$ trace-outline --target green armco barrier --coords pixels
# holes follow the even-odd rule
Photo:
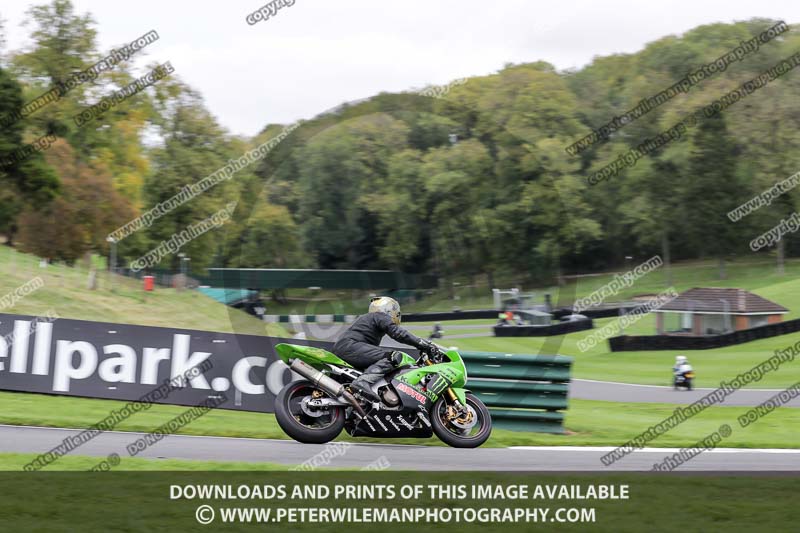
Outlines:
[[[548,383],[476,380],[470,380],[468,388],[472,391],[489,407],[503,407],[514,406],[520,408],[532,408],[552,410],[567,409],[568,405],[567,395],[568,391],[568,383]]]
[[[547,433],[564,433],[563,425],[564,413],[553,411],[540,411],[509,409],[501,409],[489,408],[492,417],[493,425],[499,428],[515,431],[540,432]]]
[[[559,355],[532,355],[485,352],[461,352],[469,377],[467,387],[486,404],[492,414],[493,424],[498,428],[516,431],[563,433],[564,410],[568,409],[568,391],[573,358]]]
[[[469,376],[477,378],[516,379],[543,381],[566,382],[570,380],[570,371],[573,359],[565,356],[507,354],[487,352],[464,352],[460,353],[466,364]]]

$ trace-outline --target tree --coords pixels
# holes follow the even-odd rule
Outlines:
[[[31,51],[16,55],[15,63],[33,78],[46,77],[52,87],[66,81],[72,73],[83,70],[96,50],[95,45],[96,31],[93,27],[94,21],[90,15],[77,15],[71,0],[54,0],[49,4],[33,6],[27,11],[28,17],[24,24],[34,26],[31,36],[34,43]]]
[[[418,272],[426,265],[423,257],[424,245],[423,239],[427,228],[426,202],[422,201],[422,154],[419,150],[407,149],[393,155],[390,159],[386,187],[363,196],[364,204],[377,219],[377,232],[381,243],[378,253],[380,260],[390,268],[411,272]]]
[[[151,151],[151,169],[144,182],[144,209],[148,210],[178,194],[185,186],[197,183],[224,167],[230,159],[243,155],[235,150],[214,118],[207,110],[198,94],[182,84],[176,83],[161,88],[177,89],[162,104],[159,111],[164,145]],[[230,202],[238,200],[239,187],[233,177],[214,186],[191,198],[162,215],[145,232],[147,241],[122,241],[121,253],[128,259],[140,255],[193,225],[207,219],[224,208]],[[220,237],[214,232],[225,231],[216,228],[186,243],[180,251],[192,257],[192,269],[200,269],[213,263],[223,252]],[[176,253],[162,259],[161,267],[178,270],[180,260]],[[236,213],[242,212],[237,204]]]
[[[719,279],[725,279],[725,258],[736,249],[739,233],[727,217],[727,213],[739,205],[741,196],[737,173],[737,149],[727,130],[724,114],[717,114],[700,122],[692,139],[692,146],[689,162],[690,181],[686,190],[684,201],[690,236],[697,248],[706,251],[709,255],[719,258]]]
[[[6,235],[8,244],[12,244],[16,228],[16,218],[27,203],[38,204],[48,202],[56,195],[59,187],[58,180],[52,168],[46,164],[40,153],[36,152],[24,157],[20,157],[21,152],[26,146],[24,135],[25,125],[23,121],[15,121],[0,129],[0,186],[2,190],[0,204],[0,231]],[[18,82],[12,78],[7,70],[0,68],[0,117],[16,116],[23,106],[22,91]]]
[[[744,198],[748,199],[767,191],[777,183],[800,171],[800,103],[794,96],[800,88],[800,81],[795,75],[789,74],[760,89],[759,94],[749,97],[746,105],[732,108],[725,114],[729,129],[736,132],[736,139],[741,150],[738,162]],[[774,198],[769,206],[764,206],[733,224],[739,229],[742,241],[749,240],[767,231],[800,209],[800,188],[796,187]],[[753,61],[760,60],[748,70],[754,75],[759,74],[762,69],[793,53],[800,44],[799,37],[789,33],[781,36],[781,42],[763,46]],[[796,254],[800,243],[796,233],[784,235],[775,245],[776,270],[783,275],[785,257],[789,254]],[[752,31],[759,29],[767,22],[759,22]]]
[[[302,250],[299,230],[285,206],[272,205],[262,196],[258,200],[248,218],[237,225],[228,232],[228,243],[225,249],[231,254],[226,261],[227,266],[241,268],[304,268],[309,263]]]
[[[47,153],[48,162],[57,169],[62,186],[61,194],[46,204],[33,204],[26,207],[20,217],[19,226],[20,249],[51,259],[72,263],[89,251],[104,251],[107,247],[106,238],[109,233],[131,218],[133,211],[127,203],[113,188],[110,177],[96,170],[79,159],[72,148],[61,139]]]
[[[302,230],[305,248],[322,268],[366,268],[375,265],[380,247],[375,230],[376,220],[362,200],[375,190],[386,190],[390,154],[406,148],[408,128],[401,122],[385,114],[374,114],[345,122],[322,132],[297,151],[295,156],[298,172],[299,199],[298,220]]]
[[[0,58],[2,58],[6,43],[5,25],[5,21],[0,13]]]
[[[474,274],[491,271],[491,264],[484,262],[484,256],[480,252],[480,234],[472,224],[477,221],[471,217],[481,208],[488,205],[491,197],[492,181],[486,179],[491,173],[493,162],[485,146],[477,140],[458,141],[455,145],[432,150],[425,156],[422,171],[430,221],[430,237],[435,258],[440,267],[440,272],[448,277],[455,272]]]

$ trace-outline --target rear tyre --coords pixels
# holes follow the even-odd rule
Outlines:
[[[463,424],[459,427],[459,420],[451,420],[447,415],[449,405],[444,396],[440,397],[434,406],[430,417],[432,428],[437,437],[450,446],[457,448],[475,448],[483,444],[491,436],[492,425],[490,413],[482,401],[472,394],[466,393],[466,400],[467,406],[475,420],[474,426],[468,429],[464,429]]]
[[[309,397],[314,393],[322,393],[322,398],[331,396],[312,385],[309,381],[301,380],[289,384],[280,391],[275,400],[275,414],[278,424],[288,436],[299,442],[306,443],[323,444],[335,439],[341,433],[345,423],[344,408],[340,406],[330,407],[324,410],[314,411],[321,416],[311,416],[303,410],[301,403],[304,398]]]

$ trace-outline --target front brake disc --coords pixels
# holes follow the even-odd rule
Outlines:
[[[476,411],[470,406],[466,405],[467,413],[460,416],[456,418],[455,417],[450,419],[450,423],[457,428],[463,431],[468,431],[472,429],[477,423],[478,419]]]

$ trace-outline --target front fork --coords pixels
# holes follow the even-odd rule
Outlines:
[[[460,407],[461,407],[461,403],[458,399],[455,393],[452,388],[448,387],[445,392],[451,402],[456,405]]]
[[[466,411],[466,407],[459,399],[452,387],[448,387],[445,391],[446,396],[452,405],[454,405],[458,412],[462,413]],[[435,363],[426,358],[424,365],[431,366]]]

